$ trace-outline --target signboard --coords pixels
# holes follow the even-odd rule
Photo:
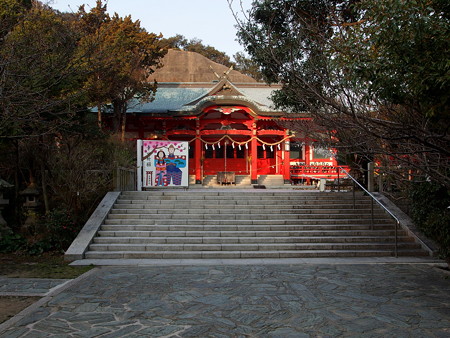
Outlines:
[[[173,187],[188,187],[189,182],[188,167],[188,152],[189,146],[188,142],[180,141],[151,140],[140,140],[138,143],[138,150],[142,145],[142,188],[153,187],[164,188]]]

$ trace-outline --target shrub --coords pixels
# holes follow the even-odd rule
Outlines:
[[[439,255],[446,259],[450,258],[450,195],[448,190],[444,187],[435,182],[414,183],[411,190],[411,216],[417,226],[423,231],[425,235],[434,240],[440,246]]]
[[[74,219],[69,211],[64,209],[54,209],[45,216],[42,221],[42,225],[43,235],[42,239],[38,242],[44,251],[55,250],[62,251],[67,249],[80,231],[81,227]]]
[[[16,252],[22,250],[26,248],[27,242],[21,235],[17,234],[15,234],[11,232],[4,235],[0,238],[0,253],[9,253]]]

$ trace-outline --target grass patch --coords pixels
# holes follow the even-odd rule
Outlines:
[[[13,253],[9,254],[0,254],[0,275],[5,277],[16,278],[42,278],[65,279],[72,279],[77,277],[93,268],[93,266],[69,266],[69,263],[64,261],[64,256],[60,253],[48,253],[37,256],[32,256],[21,253]]]

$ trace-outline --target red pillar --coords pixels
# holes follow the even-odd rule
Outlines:
[[[195,176],[196,184],[202,184],[202,170],[201,166],[202,166],[201,160],[202,154],[202,143],[200,137],[200,122],[197,118],[196,121],[196,138],[194,142],[195,150]]]
[[[258,183],[257,179],[258,173],[257,160],[257,142],[256,138],[252,138],[251,143],[251,184],[256,184]]]
[[[311,146],[309,145],[305,145],[305,164],[306,166],[310,166],[311,164],[310,156],[311,150]],[[311,179],[307,177],[306,182],[309,185],[311,183]]]
[[[288,138],[285,142],[284,147],[284,160],[283,165],[284,163],[283,178],[285,183],[290,183],[290,143]]]
[[[197,137],[194,142],[195,152],[194,151],[195,157],[195,176],[196,184],[200,184],[202,183],[201,170],[201,160],[202,148],[201,141],[199,137]]]

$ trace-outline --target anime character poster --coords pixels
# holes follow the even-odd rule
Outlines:
[[[181,141],[147,140],[142,141],[143,151],[143,187],[187,187],[189,183],[188,170],[188,142]]]

